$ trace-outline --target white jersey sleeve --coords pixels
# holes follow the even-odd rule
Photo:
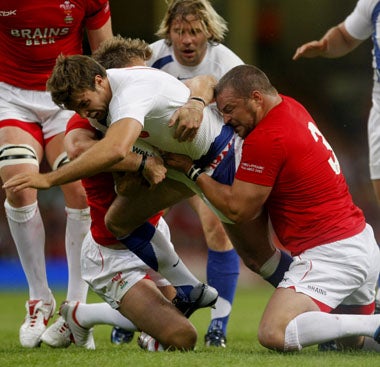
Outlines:
[[[379,0],[359,0],[355,8],[351,14],[347,17],[344,23],[347,30],[349,34],[355,38],[360,40],[364,40],[370,37],[374,32],[377,26],[378,22],[378,16],[379,10],[376,10],[380,4]]]
[[[374,80],[378,82],[380,79],[380,0],[359,0],[354,10],[346,19],[344,24],[348,32],[355,38],[360,40],[364,40],[372,36],[373,46],[373,59],[372,64],[374,71]]]

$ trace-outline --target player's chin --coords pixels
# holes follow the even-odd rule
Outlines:
[[[244,139],[248,134],[246,130],[246,129],[243,128],[239,126],[238,127],[234,127],[234,130],[237,135],[241,138]]]

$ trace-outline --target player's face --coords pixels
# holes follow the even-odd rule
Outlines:
[[[207,47],[207,36],[202,25],[201,21],[197,20],[193,15],[187,15],[184,21],[180,16],[174,19],[170,27],[169,36],[172,44],[175,57],[179,63],[185,66],[195,66],[201,63],[206,53]]]
[[[226,88],[220,93],[216,99],[217,106],[222,114],[225,123],[231,125],[236,133],[243,139],[253,130],[256,125],[258,121],[257,112],[254,105],[251,100],[247,98],[237,97],[230,88]]]
[[[103,79],[99,76],[100,77],[96,77],[95,90],[86,90],[78,96],[77,104],[74,110],[84,118],[90,118],[95,119],[100,121],[106,117],[108,113],[108,107],[111,97],[111,92],[107,84],[105,84]]]

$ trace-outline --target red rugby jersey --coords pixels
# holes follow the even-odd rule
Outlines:
[[[0,81],[25,89],[34,90],[45,90],[45,84],[55,64],[57,56],[61,53],[68,55],[82,53],[82,47],[84,27],[91,30],[100,28],[106,23],[110,16],[110,8],[107,0],[0,0]]]
[[[353,202],[337,159],[331,147],[321,133],[310,115],[303,106],[291,98],[281,95],[283,101],[269,112],[266,116],[248,136],[245,140],[243,147],[242,159],[236,175],[239,180],[272,187],[271,193],[266,204],[269,212],[274,229],[282,245],[294,254],[298,254],[309,248],[335,241],[355,235],[364,229],[365,221],[362,211]]]

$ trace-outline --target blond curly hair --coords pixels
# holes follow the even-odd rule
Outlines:
[[[156,33],[157,36],[165,40],[168,45],[171,45],[170,30],[173,20],[179,17],[186,22],[187,15],[192,15],[196,17],[196,19],[200,21],[205,35],[210,43],[217,44],[223,42],[225,35],[228,30],[226,21],[217,13],[208,0],[172,0],[167,1],[168,5],[167,11]]]

